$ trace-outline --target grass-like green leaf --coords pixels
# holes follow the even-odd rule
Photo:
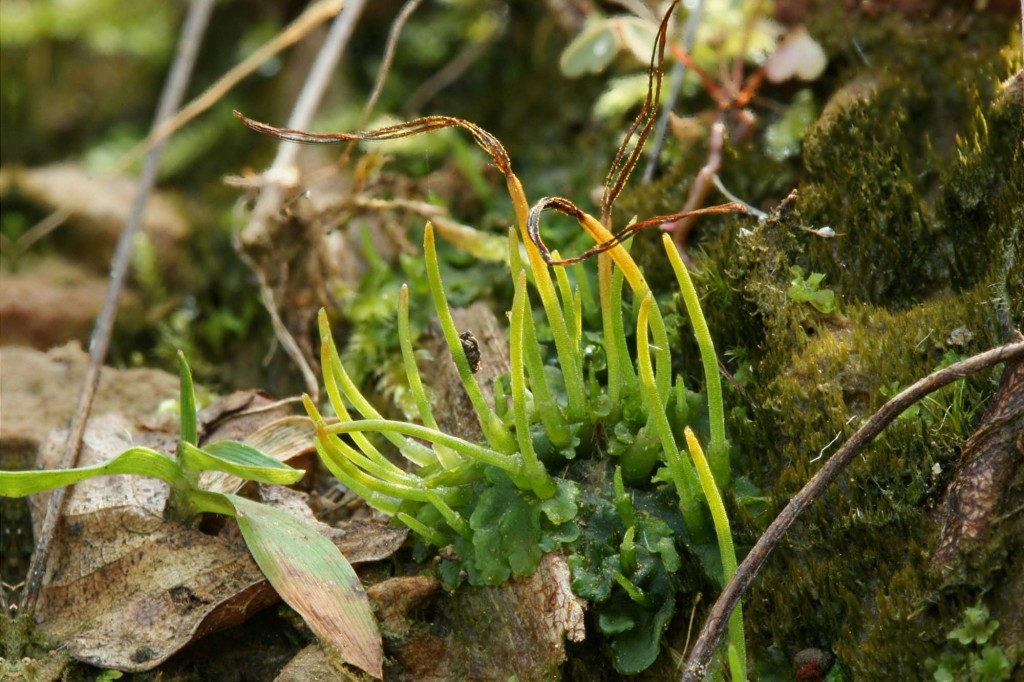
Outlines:
[[[520,454],[505,455],[490,449],[426,427],[399,421],[379,419],[366,419],[329,425],[325,429],[326,433],[335,434],[370,432],[378,432],[383,433],[392,432],[414,437],[451,448],[467,459],[471,458],[502,469],[514,475],[521,475],[523,471],[523,460]]]
[[[193,445],[198,445],[198,430],[197,411],[193,381],[187,361],[183,352],[178,350],[180,385],[180,433],[181,441]]]
[[[516,440],[488,404],[471,370],[460,340],[442,285],[432,224],[427,223],[424,236],[424,253],[430,290],[438,316],[438,320],[467,395],[472,404],[482,431],[491,448],[505,454],[510,454],[516,451]]]
[[[525,462],[526,474],[535,493],[544,500],[556,494],[555,484],[539,461],[533,447],[530,429],[530,419],[527,413],[526,386],[526,377],[524,369],[524,333],[526,310],[526,272],[520,272],[515,289],[510,334],[510,355],[512,402],[519,448]]]
[[[181,464],[186,470],[195,472],[210,470],[224,472],[248,480],[264,483],[287,485],[300,480],[304,473],[266,455],[254,447],[236,441],[226,440],[212,443],[199,448],[183,441],[179,449]]]
[[[439,429],[430,404],[430,400],[423,387],[412,346],[409,317],[408,285],[403,284],[400,290],[397,321],[401,353],[410,391],[413,395],[418,409],[420,418],[424,425],[435,430]],[[441,464],[447,469],[453,468],[463,461],[456,452],[442,446],[435,446],[435,451]]]
[[[167,457],[149,449],[139,447],[129,449],[113,459],[95,465],[73,469],[33,471],[0,472],[0,497],[20,497],[56,489],[88,479],[100,476],[126,474],[154,477],[173,485],[182,480],[182,472],[177,463]]]
[[[335,545],[312,528],[286,512],[234,495],[225,495],[235,508],[237,521],[254,559],[282,599],[298,612],[317,637],[335,648],[345,661],[378,678],[382,678],[382,648],[381,637],[366,594],[351,566]]]
[[[641,378],[642,390],[641,394],[647,407],[650,418],[656,428],[669,469],[680,500],[680,510],[690,531],[694,537],[702,537],[707,533],[700,507],[699,482],[693,465],[681,458],[672,435],[667,415],[658,395],[653,369],[650,356],[648,330],[649,312],[654,305],[652,294],[648,293],[644,298],[638,311],[637,326],[637,364]]]
[[[324,371],[326,389],[331,403],[339,419],[346,420],[352,419],[342,400],[342,394],[363,417],[369,419],[378,419],[382,416],[361,393],[346,370],[335,345],[325,310],[321,309],[318,315],[318,324],[321,337],[321,360]],[[436,455],[432,450],[413,440],[403,438],[393,433],[384,433],[385,437],[407,458],[421,466],[436,461]],[[358,446],[371,457],[382,464],[387,464],[388,460],[360,434],[354,437]]]

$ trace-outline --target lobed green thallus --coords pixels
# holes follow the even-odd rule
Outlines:
[[[659,465],[666,466],[690,540],[703,545],[716,533],[726,581],[736,569],[736,555],[718,486],[728,486],[729,462],[716,356],[689,276],[667,234],[663,242],[694,320],[707,370],[712,443],[707,460],[690,427],[684,427],[690,458],[678,443],[670,419],[686,401],[681,380],[666,381],[671,365],[663,319],[643,276],[623,245],[599,257],[624,264],[601,267],[600,287],[606,341],[607,370],[603,378],[592,368],[583,386],[581,415],[571,412],[567,372],[583,374],[586,367],[579,330],[570,334],[566,359],[558,363],[566,393],[559,398],[551,380],[554,367],[543,362],[527,282],[543,282],[548,265],[539,274],[523,266],[516,232],[509,230],[509,258],[515,284],[509,331],[510,371],[508,396],[499,394],[495,408],[487,403],[466,358],[441,286],[433,227],[427,223],[424,240],[428,277],[442,329],[466,392],[475,407],[486,442],[476,444],[440,430],[416,364],[409,326],[409,295],[403,285],[396,316],[403,360],[421,424],[384,419],[350,379],[335,345],[326,312],[320,311],[321,356],[327,395],[338,421],[326,419],[307,395],[303,401],[317,431],[316,448],[329,470],[373,507],[392,516],[413,530],[427,546],[454,546],[460,562],[443,562],[442,574],[453,587],[462,571],[472,584],[494,584],[532,573],[545,553],[567,546],[570,550],[582,540],[578,520],[581,492],[579,483],[553,474],[590,447],[579,436],[593,433],[597,424],[610,433],[639,403],[647,416],[641,432],[655,434],[661,449],[638,447],[619,453],[615,479],[621,496],[620,513],[625,529],[614,582],[640,607],[655,608],[662,605],[627,577],[636,563],[637,512],[629,506],[623,475],[634,485],[646,485]],[[610,294],[629,280],[635,297],[644,292],[638,312],[635,354],[629,350],[623,327],[623,300]],[[733,679],[745,679],[742,615],[733,615],[730,659],[734,666]],[[581,330],[581,311],[552,288],[556,311],[568,329]],[[678,554],[671,537],[655,537],[646,523],[646,541],[654,540],[670,573],[680,568]],[[383,435],[415,468],[410,472],[390,461],[368,436],[370,432]],[[648,655],[642,664],[622,671],[643,669],[654,660]],[[666,622],[650,634],[656,643]],[[526,255],[535,247],[526,241]],[[648,341],[652,333],[661,345]]]
[[[433,226],[425,225],[424,248],[428,282],[443,333],[485,439],[476,443],[440,431],[415,361],[409,327],[409,290],[403,286],[397,310],[400,348],[421,424],[385,419],[360,392],[341,361],[325,311],[320,312],[321,357],[327,396],[339,421],[327,420],[307,395],[304,405],[316,426],[316,449],[331,472],[372,506],[411,528],[426,546],[453,546],[458,559],[441,561],[442,579],[453,588],[463,576],[474,585],[498,584],[533,572],[545,553],[564,548],[569,552],[576,593],[596,603],[599,627],[610,637],[614,664],[622,673],[638,673],[658,656],[662,634],[674,610],[675,575],[681,567],[679,548],[718,543],[722,565],[711,571],[719,581],[729,580],[737,562],[719,488],[729,486],[730,468],[717,356],[691,279],[668,235],[662,238],[697,336],[706,376],[710,445],[707,461],[686,421],[694,418],[680,377],[673,381],[666,323],[644,276],[627,249],[626,238],[669,217],[637,223],[614,235],[609,228],[612,204],[628,178],[654,120],[665,43],[666,15],[652,56],[648,99],[608,172],[600,221],[564,199],[544,198],[531,208],[504,148],[492,134],[465,120],[435,115],[362,133],[319,134],[271,127],[235,113],[249,128],[287,141],[317,143],[395,139],[449,127],[466,129],[504,175],[519,229],[509,229],[508,261],[514,286],[509,333],[510,377],[495,384],[495,405],[488,404],[465,355],[441,282]],[[596,254],[605,366],[599,368],[586,357],[583,338],[583,293],[579,282],[575,289],[562,265],[579,262]],[[562,260],[540,240],[540,215],[552,209],[575,218],[598,245],[579,258]],[[570,479],[575,461],[605,451],[617,458],[614,491],[604,492]],[[669,523],[635,504],[625,485],[650,491],[653,478],[673,485],[681,518]],[[747,679],[741,615],[736,611],[727,655],[732,680]],[[623,284],[628,285],[636,308],[636,349],[631,351],[624,329]],[[369,434],[384,436],[415,467],[409,472],[388,459]],[[554,363],[545,363],[536,325],[546,324],[554,343]],[[543,309],[543,323],[535,319],[531,293]],[[736,212],[733,205],[700,212]],[[691,457],[676,442],[684,434]],[[638,145],[627,146],[632,133],[639,133]]]

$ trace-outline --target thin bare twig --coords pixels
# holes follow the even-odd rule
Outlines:
[[[363,109],[356,129],[362,130],[369,119],[380,97],[396,51],[398,41],[405,24],[420,5],[423,0],[408,0],[394,20],[390,29],[387,43],[385,47],[384,55],[373,90]],[[357,141],[352,141],[346,148],[339,163],[341,167],[345,166],[357,145]]]
[[[133,162],[154,145],[165,140],[172,134],[219,101],[240,82],[253,73],[274,56],[306,37],[311,31],[328,19],[338,14],[346,0],[321,0],[307,9],[274,37],[225,74],[200,95],[191,101],[172,118],[163,123],[149,134],[146,139],[130,151],[125,159],[117,165],[122,169]]]
[[[150,150],[139,178],[131,211],[120,236],[112,262],[109,285],[90,340],[90,358],[60,468],[73,468],[77,463],[87,422],[108,348],[120,298],[133,252],[135,237],[141,225],[143,212],[150,192],[155,183],[164,146],[161,142]],[[154,129],[170,118],[180,105],[196,61],[199,46],[213,8],[214,0],[193,0],[183,26],[175,59],[161,95],[153,125]],[[30,613],[35,607],[68,488],[59,489],[52,494],[31,561],[20,608],[23,613]]]
[[[20,237],[11,244],[15,249],[14,258],[27,251],[31,246],[51,233],[62,225],[71,215],[71,211],[65,208],[61,208],[54,211],[35,224]]]
[[[819,498],[827,488],[864,448],[906,409],[929,394],[948,384],[1003,362],[1018,361],[1024,357],[1024,342],[1014,342],[987,351],[937,371],[913,384],[887,402],[837,451],[791,500],[762,535],[741,563],[733,577],[719,596],[707,618],[682,675],[682,682],[696,682],[704,679],[709,661],[726,630],[729,617],[771,553],[803,511]]]

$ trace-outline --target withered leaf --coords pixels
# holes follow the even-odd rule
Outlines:
[[[169,490],[164,483],[143,477],[111,476],[79,483],[69,494],[36,613],[42,630],[62,643],[75,658],[100,667],[130,671],[150,670],[199,636],[240,623],[278,598],[243,544],[227,535],[213,536],[164,520],[162,514]],[[131,425],[121,417],[112,415],[92,419],[85,436],[81,465],[88,465],[111,458],[142,438],[131,435]],[[385,532],[375,523],[332,532],[332,539],[356,562],[383,556],[400,545],[405,532]],[[56,431],[47,442],[46,452],[57,452],[63,446],[65,435]]]

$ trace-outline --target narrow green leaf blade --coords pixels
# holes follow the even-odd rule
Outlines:
[[[67,486],[91,478],[100,476],[124,474],[138,475],[158,478],[172,485],[183,477],[181,471],[175,462],[167,457],[149,449],[139,447],[129,449],[113,459],[95,465],[73,469],[30,471],[0,471],[0,497],[21,497]]]
[[[277,483],[283,485],[288,485],[300,479],[305,473],[267,455],[249,444],[235,440],[219,440],[199,447],[188,445],[184,447],[184,456],[189,463],[186,468],[197,466],[197,470],[210,471],[219,471],[261,483]]]
[[[201,449],[183,441],[180,449],[183,465],[187,470],[196,472],[209,470],[225,472],[243,479],[260,482],[286,485],[298,481],[304,474],[303,470],[296,469],[268,456],[252,446],[236,441],[225,440],[205,445]]]
[[[235,507],[240,528],[255,560],[283,600],[301,614],[307,624],[320,639],[336,648],[344,660],[378,678],[382,678],[382,648],[381,637],[367,597],[353,569],[335,545],[312,528],[284,511],[234,495],[224,495]]]
[[[182,441],[191,445],[198,445],[198,421],[194,386],[189,366],[183,352],[178,350],[180,382],[180,437]]]

